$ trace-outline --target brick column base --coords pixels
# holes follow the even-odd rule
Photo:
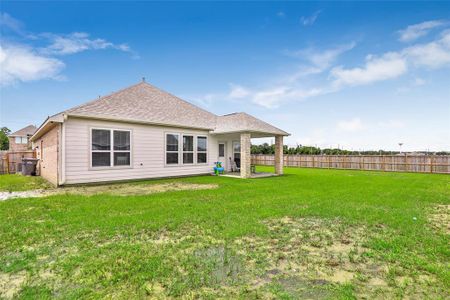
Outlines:
[[[243,133],[240,135],[241,159],[240,172],[240,176],[243,178],[250,178],[251,176],[251,155],[250,151],[251,145],[251,135],[248,133]]]
[[[275,174],[282,175],[283,173],[284,156],[283,151],[283,136],[276,136],[275,139]]]

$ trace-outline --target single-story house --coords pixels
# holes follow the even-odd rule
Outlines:
[[[226,170],[230,170],[235,161],[240,167],[240,177],[251,178],[250,138],[275,137],[276,148],[275,173],[282,174],[283,150],[283,139],[288,133],[245,113],[235,113],[219,116],[207,111],[142,81],[142,82],[103,97],[67,110],[47,118],[31,138],[39,160],[38,171],[40,175],[56,185],[74,184],[152,178],[185,176],[211,173],[216,161],[221,161]]]
[[[37,130],[36,126],[32,125],[29,125],[19,130],[8,135],[9,143],[9,150],[15,152],[26,151],[31,149],[31,144],[29,140],[29,139],[36,131]]]

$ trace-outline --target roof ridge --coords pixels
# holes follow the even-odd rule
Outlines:
[[[105,95],[93,100],[91,100],[81,104],[68,109],[61,112],[60,113],[63,113],[71,111],[84,106],[87,105],[91,104],[95,102],[103,99],[109,97],[113,96],[128,89],[130,89],[142,84],[145,84],[145,82],[139,82],[137,83],[132,85],[121,89],[113,92],[109,94]],[[59,113],[55,114],[55,115],[59,114]]]
[[[145,82],[140,82],[154,88],[163,92],[184,102],[191,106],[192,106],[216,117],[217,117],[217,115],[199,106],[192,103],[177,96],[172,94],[173,93],[168,92],[165,90],[155,86],[149,83]]]
[[[9,134],[8,136],[12,136],[19,135],[17,136],[24,135],[28,135],[30,134],[25,132],[25,131],[29,130],[33,130],[36,131],[37,127],[35,125],[31,124],[30,124],[26,126]],[[24,131],[24,132],[20,132],[23,131]]]

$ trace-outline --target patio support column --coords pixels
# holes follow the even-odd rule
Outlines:
[[[250,178],[251,176],[251,148],[251,137],[250,133],[241,133],[240,138],[240,145],[241,149],[240,156],[240,176],[243,178]]]
[[[275,139],[275,174],[280,175],[284,174],[283,173],[284,156],[283,151],[283,136],[276,136]]]

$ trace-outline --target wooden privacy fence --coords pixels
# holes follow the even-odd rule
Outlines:
[[[22,158],[34,158],[36,157],[36,153],[32,150],[27,150],[29,151],[0,151],[0,174],[13,174],[19,171],[20,171],[20,167],[22,162]]]
[[[435,173],[450,174],[450,156],[424,155],[284,155],[284,166],[293,167],[321,168],[338,169],[372,170],[383,171],[406,172]],[[252,154],[252,164],[259,165],[274,165],[274,155]]]

